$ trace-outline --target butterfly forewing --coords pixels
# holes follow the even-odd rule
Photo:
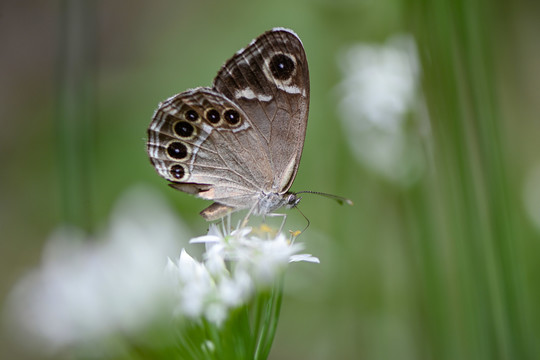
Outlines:
[[[309,74],[306,56],[301,42],[297,35],[286,29],[275,29],[261,35],[246,48],[239,51],[220,70],[214,81],[214,88],[236,103],[253,122],[255,130],[263,140],[270,159],[274,178],[272,189],[265,189],[269,191],[285,192],[290,188],[298,167],[303,147],[307,123],[309,103]]]

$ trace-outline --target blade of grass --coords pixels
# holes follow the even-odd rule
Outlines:
[[[62,212],[63,221],[89,230],[92,226],[92,206],[94,195],[93,187],[94,125],[95,78],[96,68],[95,60],[96,54],[96,6],[94,2],[80,1],[62,1],[61,6],[61,22],[59,28],[59,43],[57,67],[57,101],[55,115],[56,126],[55,130],[59,171]]]
[[[497,82],[491,61],[496,57],[489,37],[494,35],[494,13],[489,11],[494,5],[481,0],[457,1],[411,2],[411,12],[424,70],[424,86],[433,129],[434,173],[423,197],[428,201],[418,223],[435,220],[435,227],[424,227],[419,251],[428,257],[433,254],[428,245],[429,241],[444,241],[444,249],[435,260],[424,263],[428,274],[424,280],[429,296],[436,295],[434,306],[443,307],[431,312],[429,316],[447,313],[441,325],[444,334],[435,345],[444,347],[431,350],[448,358],[463,357],[481,359],[534,358],[527,322],[531,308],[526,304],[523,283],[523,270],[516,258],[515,247],[520,245],[519,232],[516,228],[510,198],[514,195],[507,181],[506,151],[500,130],[502,120],[495,93]],[[447,272],[443,285],[434,283],[433,274],[441,275]],[[436,300],[443,294],[448,294],[448,301]],[[444,263],[442,270],[436,262]]]

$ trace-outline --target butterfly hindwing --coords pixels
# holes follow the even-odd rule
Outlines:
[[[155,114],[148,130],[148,152],[152,163],[161,176],[174,183],[199,184],[206,186],[198,186],[205,191],[198,192],[201,197],[217,201],[237,208],[239,203],[254,195],[254,189],[259,187],[262,182],[270,183],[272,176],[266,151],[256,151],[261,148],[261,139],[251,129],[252,125],[243,111],[223,96],[208,88],[197,88],[174,96],[161,104]],[[189,192],[185,186],[183,191]]]

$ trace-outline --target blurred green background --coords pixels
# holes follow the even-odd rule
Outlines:
[[[302,238],[309,252],[321,258],[321,265],[295,264],[288,273],[281,319],[271,359],[540,359],[540,159],[540,100],[540,3],[532,1],[442,0],[395,0],[373,1],[332,0],[214,1],[10,1],[0,4],[0,154],[1,158],[0,247],[0,301],[27,270],[39,264],[43,243],[58,224],[71,223],[92,232],[104,224],[117,197],[132,184],[148,183],[167,197],[195,234],[203,234],[208,226],[197,214],[208,203],[170,189],[151,167],[145,152],[146,129],[158,102],[187,88],[210,85],[218,69],[231,55],[265,30],[278,26],[291,27],[303,40],[309,62],[311,78],[311,109],[303,158],[293,190],[315,190],[347,196],[355,201],[355,207],[340,206],[324,198],[305,195],[300,207],[312,223]],[[406,144],[396,162],[417,164],[403,176],[393,172],[394,166],[379,172],[376,160],[355,156],[355,135],[347,126],[356,119],[343,116],[344,83],[351,79],[351,60],[343,67],[343,55],[356,44],[382,46],[396,34],[408,34],[414,41],[419,70],[413,99],[397,127]],[[305,224],[297,212],[289,210],[292,228]],[[357,138],[363,144],[377,136],[364,131]],[[3,341],[2,348],[10,355],[11,345]]]

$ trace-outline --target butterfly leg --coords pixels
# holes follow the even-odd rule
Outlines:
[[[241,224],[241,226],[242,228],[246,226],[249,219],[249,218],[253,213],[255,209],[258,205],[258,203],[255,203],[250,209],[243,220]]]
[[[278,233],[281,233],[282,230],[286,221],[287,217],[287,215],[286,214],[276,213],[268,213],[270,214],[266,214],[266,216],[273,217],[282,217],[282,221],[278,231]]]

